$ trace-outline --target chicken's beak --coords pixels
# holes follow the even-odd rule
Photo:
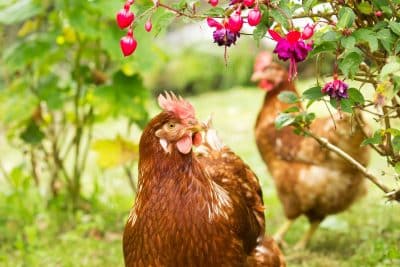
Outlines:
[[[202,123],[198,123],[196,122],[195,124],[191,124],[187,129],[194,133],[203,131],[204,129],[205,131],[205,128],[203,124]]]

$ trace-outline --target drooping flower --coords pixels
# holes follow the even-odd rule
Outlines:
[[[207,18],[207,22],[210,27],[215,28],[215,30],[213,33],[214,42],[218,44],[220,46],[226,46],[228,47],[235,43],[240,34],[239,32],[234,32],[228,27],[227,26],[228,24],[224,25],[215,20],[211,18]]]
[[[346,99],[349,97],[348,94],[348,85],[343,81],[337,78],[336,74],[333,81],[326,83],[322,90],[323,93],[329,95],[331,99],[334,99],[339,101],[342,99]]]
[[[315,28],[315,25],[311,24],[312,25],[308,24],[304,27],[301,38],[305,40],[309,39],[313,36]]]
[[[306,43],[301,37],[301,33],[295,30],[288,33],[285,37],[281,37],[278,33],[272,30],[268,30],[269,33],[274,40],[278,42],[273,52],[277,54],[279,59],[286,61],[286,60],[290,60],[289,75],[289,80],[292,80],[297,74],[297,63],[305,60],[308,54],[312,49],[312,42]]]

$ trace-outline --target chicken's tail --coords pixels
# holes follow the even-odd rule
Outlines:
[[[286,263],[283,254],[276,243],[272,238],[265,236],[263,242],[256,247],[251,254],[248,259],[249,266],[256,267],[266,266],[273,267],[286,267]]]

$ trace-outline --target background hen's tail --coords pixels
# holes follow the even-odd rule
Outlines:
[[[263,242],[254,249],[252,253],[248,259],[249,266],[256,267],[286,267],[286,263],[283,254],[276,243],[272,238],[265,236]]]

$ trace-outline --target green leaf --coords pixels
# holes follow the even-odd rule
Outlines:
[[[283,111],[285,113],[292,113],[299,112],[299,107],[295,106],[292,106]]]
[[[289,17],[282,14],[281,12],[285,12],[282,8],[279,12],[277,9],[271,9],[270,12],[271,17],[278,23],[284,27],[286,29],[290,29],[290,25],[287,18]]]
[[[40,13],[41,11],[41,7],[37,2],[39,1],[27,0],[19,0],[21,1],[16,1],[11,5],[1,10],[0,11],[0,24],[5,24],[7,25],[16,24],[32,17]]]
[[[340,110],[347,113],[352,113],[352,102],[348,99],[342,99],[339,101],[335,99],[330,99],[330,103],[333,108],[338,109],[338,105],[340,105]]]
[[[315,47],[309,54],[309,58],[310,58],[320,53],[328,52],[328,53],[336,50],[336,42],[323,42]]]
[[[266,25],[259,23],[255,28],[253,32],[253,37],[256,42],[259,43],[260,40],[266,35],[267,29]]]
[[[290,104],[295,103],[299,101],[297,94],[291,91],[283,91],[278,95],[278,99],[283,102],[286,103]]]
[[[397,174],[400,174],[400,163],[396,163],[396,164],[394,168]]]
[[[355,37],[358,43],[368,43],[368,44],[370,48],[371,52],[373,52],[377,50],[379,45],[378,44],[377,34],[373,31],[368,29],[358,29],[351,35]]]
[[[351,101],[356,104],[356,103],[360,104],[364,104],[365,100],[363,95],[362,95],[360,91],[355,88],[349,88],[348,90],[348,94]]]
[[[97,161],[98,165],[102,168],[109,168],[121,166],[138,159],[138,151],[139,153],[138,145],[130,141],[125,139],[118,135],[115,139],[101,139],[94,141],[91,147],[97,154]]]
[[[354,48],[356,41],[355,37],[351,36],[347,36],[347,37],[341,39],[341,44],[344,48],[349,49],[350,49]]]
[[[9,71],[13,71],[23,69],[25,65],[30,64],[36,60],[40,60],[44,58],[49,52],[51,48],[52,44],[49,36],[45,34],[41,35],[34,35],[29,38],[23,40],[15,43],[11,46],[6,49],[3,54],[3,59],[6,64],[6,66]]]
[[[382,141],[382,134],[381,130],[377,130],[372,137],[366,139],[361,143],[361,147],[362,146],[373,144],[380,144]]]
[[[47,106],[50,110],[56,110],[62,108],[65,100],[67,96],[66,95],[67,91],[61,91],[59,87],[57,85],[58,80],[56,76],[54,75],[50,75],[42,78],[38,86],[37,94],[40,99],[41,100],[46,102]]]
[[[147,119],[148,115],[145,106],[148,95],[148,91],[144,86],[141,78],[139,75],[127,76],[120,72],[115,73],[111,85],[101,86],[94,90],[93,95],[93,105],[96,106],[95,115],[100,118],[105,118],[111,115],[115,117],[122,116],[126,116],[140,125],[143,126]]]
[[[373,10],[373,6],[370,3],[366,2],[361,2],[361,3],[357,5],[357,9],[360,10],[361,13],[368,15],[372,14]]]
[[[341,38],[341,34],[337,32],[333,31],[328,31],[324,33],[321,38],[324,41],[336,41],[340,39]]]
[[[376,36],[380,41],[380,42],[387,52],[391,53],[391,52],[395,39],[393,35],[389,29],[383,29],[379,31]]]
[[[255,28],[253,31],[253,37],[255,41],[259,44],[259,41],[265,36],[267,31],[270,26],[270,20],[269,13],[269,9],[265,9],[262,5],[261,10],[262,14],[262,18],[260,22]]]
[[[23,140],[27,143],[33,145],[39,144],[43,139],[45,136],[36,123],[32,120],[30,122],[20,136],[22,140]]]
[[[382,79],[383,79],[390,74],[393,74],[399,71],[400,71],[400,63],[396,61],[392,61],[384,65],[380,73],[381,80]]]
[[[351,27],[353,24],[355,19],[355,15],[352,9],[348,7],[342,7],[339,11],[338,16],[339,20],[338,21],[337,26],[339,29],[343,29]]]
[[[166,30],[166,29],[173,21],[176,17],[177,16],[173,13],[169,12],[166,12],[158,17],[156,17],[153,21],[153,26],[154,32],[152,32],[156,35],[158,35],[161,31]]]
[[[306,91],[303,92],[303,98],[306,99],[313,101],[321,99],[324,95],[321,90],[321,88],[320,86],[316,86],[306,90]]]
[[[400,136],[395,136],[392,140],[392,145],[395,152],[399,152],[400,150]]]
[[[206,16],[213,17],[220,17],[224,15],[225,11],[225,9],[221,7],[215,7],[213,8],[212,8],[208,10],[204,13]]]
[[[394,21],[390,21],[389,24],[390,29],[396,34],[399,36],[400,36],[400,23]]]
[[[295,121],[295,118],[291,115],[293,114],[287,113],[280,113],[276,118],[275,123],[275,127],[278,129],[282,129],[282,128],[291,124]]]
[[[350,52],[352,53],[348,53],[339,63],[339,67],[342,71],[345,76],[350,77],[354,76],[357,72],[359,68],[359,66],[363,59],[361,55],[360,55],[356,52]]]

